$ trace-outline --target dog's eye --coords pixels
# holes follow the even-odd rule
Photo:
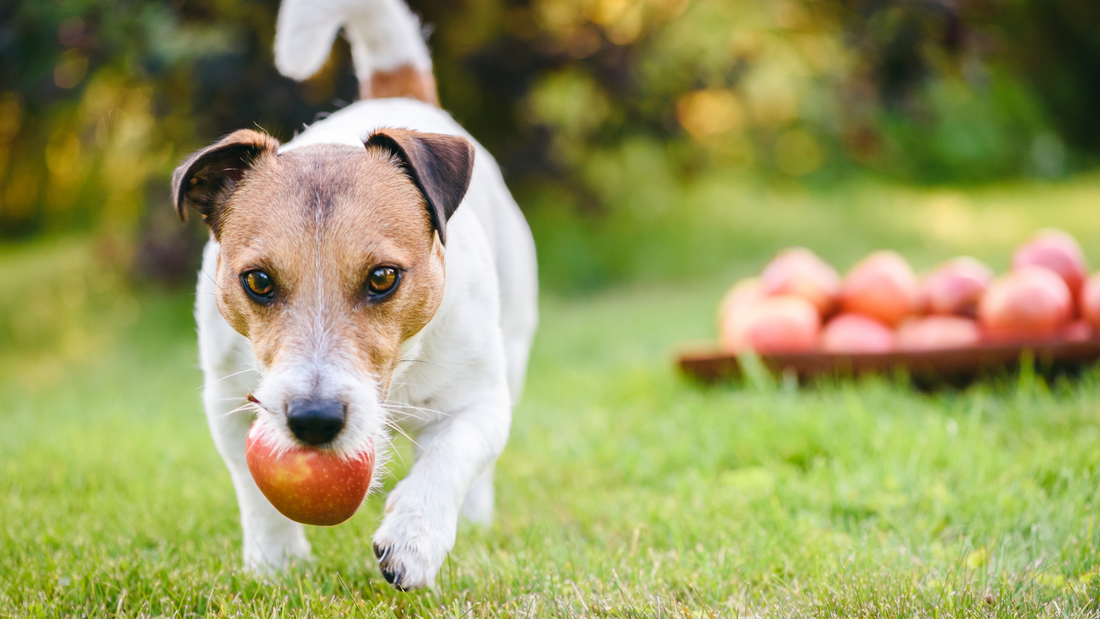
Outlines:
[[[272,277],[263,271],[257,270],[246,272],[243,277],[244,284],[248,292],[254,296],[264,300],[270,298],[274,291],[274,282]]]
[[[392,267],[378,267],[371,272],[368,278],[367,287],[369,292],[374,295],[379,295],[387,293],[394,288],[397,282],[398,276],[397,270]]]

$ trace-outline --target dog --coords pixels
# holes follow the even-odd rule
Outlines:
[[[284,446],[308,445],[385,462],[393,431],[415,435],[415,462],[386,498],[382,521],[373,536],[373,551],[385,580],[401,591],[430,585],[455,542],[460,515],[475,523],[490,523],[493,510],[493,467],[509,435],[512,409],[522,393],[530,347],[537,321],[537,274],[533,237],[493,158],[439,107],[430,58],[418,20],[401,0],[286,0],[279,10],[275,49],[276,66],[287,76],[302,80],[321,68],[341,27],[350,44],[362,99],[311,125],[286,145],[259,131],[239,130],[192,155],[174,171],[172,191],[179,216],[198,211],[210,232],[199,276],[195,313],[204,383],[202,397],[212,437],[229,470],[240,505],[245,567],[261,572],[279,570],[311,553],[303,526],[284,517],[264,498],[246,467],[245,447],[252,420]],[[372,489],[382,475],[376,466]]]

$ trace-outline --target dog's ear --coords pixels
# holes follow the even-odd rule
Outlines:
[[[441,243],[446,244],[446,223],[456,210],[464,197],[471,181],[475,151],[472,143],[467,139],[456,136],[418,132],[410,130],[385,128],[377,130],[365,141],[366,148],[379,148],[392,153],[401,160],[408,175],[424,197],[432,223],[439,235]]]
[[[244,175],[261,157],[276,154],[280,144],[276,139],[266,134],[251,130],[239,130],[223,138],[217,142],[193,154],[174,171],[172,182],[172,193],[177,213],[182,220],[186,222],[188,206],[192,207],[200,213],[213,233],[217,236],[224,205]]]

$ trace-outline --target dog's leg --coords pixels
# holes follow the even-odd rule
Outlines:
[[[216,447],[227,465],[238,499],[244,536],[244,562],[248,568],[263,572],[284,568],[291,559],[309,557],[310,547],[304,535],[304,527],[282,516],[261,493],[248,471],[245,459],[245,442],[252,420],[250,411],[232,412],[246,402],[246,395],[259,378],[251,362],[250,344],[225,322],[215,306],[213,280],[200,273],[196,311],[202,368],[204,373],[203,400],[210,428]],[[212,244],[207,248],[203,269],[204,273],[212,273],[217,260],[217,248]]]
[[[423,431],[415,438],[422,451],[408,474],[387,497],[384,518],[373,539],[374,550],[384,577],[398,589],[412,589],[433,584],[435,575],[455,543],[459,513],[465,497],[476,480],[483,477],[491,484],[491,468],[506,443],[510,424],[510,408],[507,388],[501,375],[500,385],[481,394],[470,407]]]
[[[461,514],[468,520],[473,523],[484,526],[491,524],[494,506],[494,494],[493,467],[491,466],[476,479],[467,492],[461,508]]]

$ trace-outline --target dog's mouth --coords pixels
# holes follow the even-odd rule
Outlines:
[[[377,439],[372,432],[363,427],[363,418],[369,416],[340,400],[322,400],[307,398],[290,399],[281,405],[267,406],[270,399],[248,392],[246,405],[240,408],[254,412],[253,426],[261,429],[278,451],[292,451],[307,449],[340,454],[347,458],[375,457],[375,446]]]

